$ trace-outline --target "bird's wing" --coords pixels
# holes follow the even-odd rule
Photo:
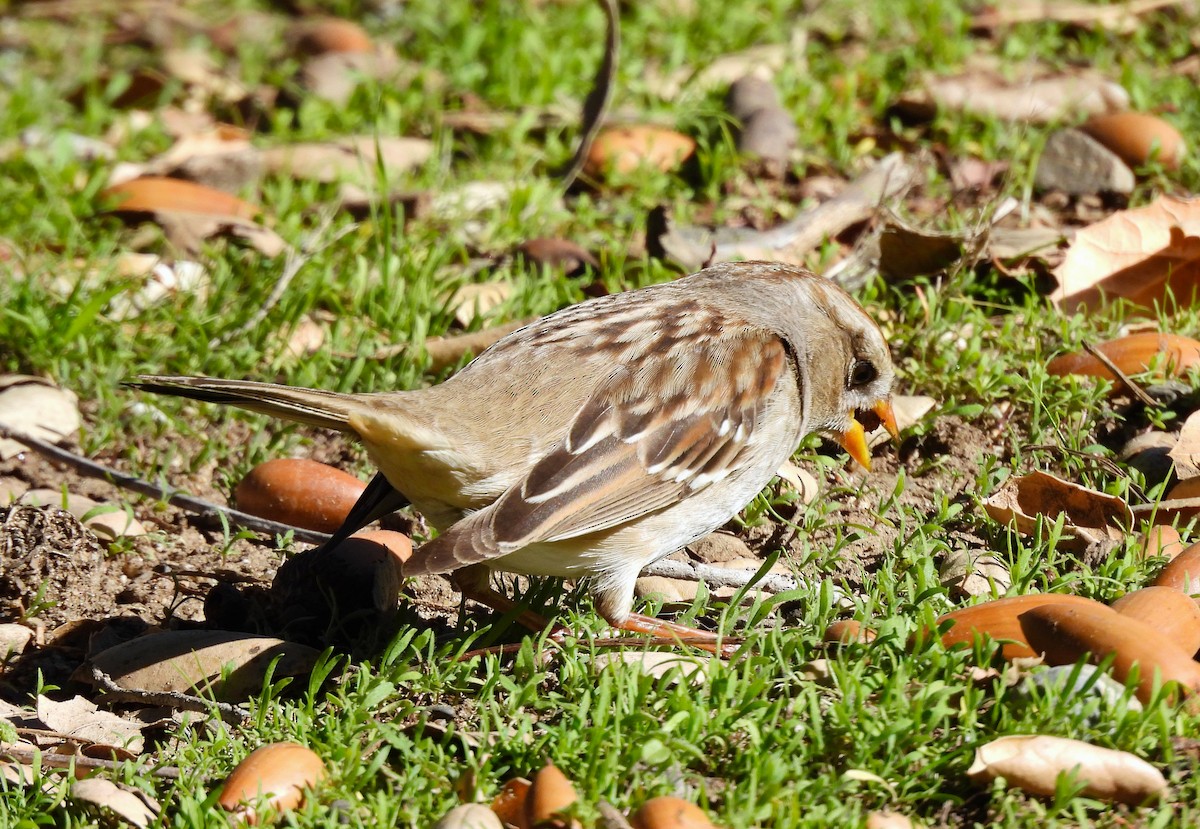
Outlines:
[[[668,508],[692,493],[730,475],[745,449],[768,398],[787,366],[785,345],[771,333],[741,326],[703,342],[676,340],[645,363],[622,366],[596,390],[575,418],[565,439],[530,469],[527,475],[488,507],[458,522],[435,540],[423,546],[405,566],[406,574],[441,573],[502,556],[533,543],[558,541],[617,527],[641,516]]]

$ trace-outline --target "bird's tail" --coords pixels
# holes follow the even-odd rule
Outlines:
[[[227,404],[301,423],[343,431],[352,431],[348,421],[352,412],[357,410],[353,396],[324,390],[299,388],[263,382],[241,381],[189,376],[161,376],[141,375],[124,385],[150,392],[189,398],[209,402]]]

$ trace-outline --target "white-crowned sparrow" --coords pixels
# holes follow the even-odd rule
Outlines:
[[[644,620],[630,626],[634,582],[643,567],[722,526],[754,497],[811,431],[833,435],[865,466],[870,462],[860,418],[882,423],[896,433],[889,397],[895,373],[884,336],[860,305],[833,282],[796,267],[764,262],[718,264],[670,283],[587,301],[547,316],[505,337],[444,383],[420,390],[367,394],[345,394],[260,383],[189,377],[141,377],[131,385],[153,391],[224,403],[358,435],[380,471],[339,534],[340,538],[409,501],[441,532],[405,563],[405,575],[446,573],[472,565],[532,575],[589,577],[598,612],[615,625],[648,631]]]

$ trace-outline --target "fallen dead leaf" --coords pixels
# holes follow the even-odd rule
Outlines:
[[[433,143],[422,137],[348,136],[329,142],[302,143],[269,148],[261,152],[264,166],[267,172],[326,183],[341,180],[350,180],[362,183],[374,183],[381,168],[388,177],[400,175],[421,166],[433,155]]]
[[[880,257],[879,268],[890,277],[904,279],[935,273],[948,268],[965,257],[974,257],[986,238],[986,234],[972,234],[960,231],[943,232],[918,228],[902,221],[898,216],[890,215],[885,223],[879,239]]]
[[[468,283],[458,288],[451,297],[447,307],[453,310],[454,317],[462,327],[467,327],[478,317],[484,317],[512,297],[514,289],[511,283],[504,281],[481,283]]]
[[[624,665],[634,666],[646,675],[661,678],[678,670],[671,678],[671,685],[686,681],[695,686],[703,686],[709,677],[710,662],[687,654],[664,651],[632,650],[617,650],[598,653],[593,661],[593,666],[598,670]]]
[[[1129,34],[1143,24],[1139,16],[1181,4],[1179,0],[1131,0],[1105,5],[1083,2],[1068,2],[1040,0],[1011,0],[1007,2],[988,5],[972,18],[971,29],[989,29],[1029,22],[1056,22],[1084,27],[1105,29],[1118,34]]]
[[[148,827],[155,822],[161,812],[161,807],[154,800],[144,793],[135,794],[104,778],[93,776],[76,781],[70,787],[70,799],[78,803],[83,803],[120,822],[139,828]]]
[[[1028,535],[1036,531],[1038,515],[1052,522],[1061,516],[1064,520],[1064,535],[1061,542],[1064,548],[1079,551],[1091,544],[1104,542],[1113,543],[1121,541],[1133,522],[1133,515],[1126,503],[1119,498],[1066,481],[1044,472],[1036,471],[1024,476],[1010,478],[997,492],[983,502],[984,509],[992,519],[1002,524],[1013,524],[1020,533]]]
[[[101,711],[96,704],[79,695],[60,703],[39,694],[37,698],[37,717],[47,728],[78,741],[117,751],[125,758],[135,757],[143,751],[143,741],[140,726],[107,711]]]
[[[1094,348],[1106,357],[1118,369],[1126,375],[1139,375],[1155,367],[1158,374],[1170,377],[1181,377],[1200,362],[1200,341],[1179,335],[1151,331],[1131,334],[1098,344]],[[1047,372],[1055,376],[1075,375],[1096,377],[1114,381],[1120,380],[1104,362],[1086,349],[1054,357],[1046,366]],[[1124,386],[1120,383],[1113,391],[1118,391]]]
[[[468,803],[460,805],[450,810],[434,825],[433,829],[504,829],[504,825],[493,810],[481,804]]]
[[[1190,479],[1200,476],[1200,411],[1191,414],[1184,423],[1180,431],[1177,443],[1167,454],[1174,462],[1176,473],[1181,479]]]
[[[124,182],[107,188],[101,192],[101,198],[113,201],[112,212],[120,214],[165,212],[172,213],[191,213],[251,221],[260,212],[257,207],[230,194],[202,185],[178,179],[155,176],[149,176]]]
[[[1122,298],[1150,308],[1161,302],[1169,290],[1180,304],[1192,303],[1200,278],[1200,199],[1186,200],[1164,195],[1148,206],[1119,212],[1078,232],[1062,263],[1054,272],[1060,286],[1050,297],[1067,313],[1099,306],[1104,298]]]
[[[82,423],[76,395],[71,391],[59,388],[46,379],[24,375],[0,375],[0,422],[12,429],[49,442],[57,443],[69,438],[76,433]],[[0,439],[0,459],[7,459],[27,450],[24,445],[9,439]]]
[[[1091,70],[1011,79],[1005,78],[994,72],[978,70],[949,77],[928,78],[924,91],[901,103],[903,107],[931,103],[940,109],[969,112],[1008,121],[1040,124],[1068,118],[1119,111],[1128,108],[1129,96],[1122,86]]]
[[[259,691],[267,668],[274,662],[274,677],[302,675],[309,671],[319,654],[314,649],[278,639],[226,631],[180,630],[153,633],[130,640],[96,654],[91,661],[95,667],[106,674],[122,689],[148,691],[188,691],[215,692],[221,699],[243,699]]]
[[[1012,584],[1012,577],[1004,563],[993,556],[985,554],[973,556],[967,550],[957,549],[947,554],[940,568],[941,583],[959,597],[966,596],[970,597],[1003,595]]]
[[[1076,782],[1082,784],[1084,796],[1136,805],[1159,800],[1167,790],[1166,779],[1154,766],[1129,753],[1100,747],[1077,740],[1043,735],[1013,735],[994,740],[976,750],[975,761],[967,773],[976,783],[1004,778],[1009,784],[1047,798],[1055,795],[1060,775],[1071,775]]]

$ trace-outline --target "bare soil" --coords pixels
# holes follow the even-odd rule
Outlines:
[[[16,697],[28,692],[39,670],[45,680],[63,686],[89,653],[149,629],[206,626],[280,635],[299,640],[347,642],[367,629],[379,634],[380,624],[372,609],[346,606],[371,595],[371,570],[308,571],[302,543],[285,552],[298,555],[284,589],[270,590],[285,555],[272,537],[227,540],[221,525],[119,490],[105,480],[81,476],[75,469],[49,461],[31,451],[0,463],[0,484],[13,488],[61,488],[102,501],[126,500],[150,533],[110,547],[63,509],[17,506],[0,508],[0,622],[19,622],[35,627],[37,643],[0,673],[0,696]],[[854,525],[856,532],[834,560],[812,561],[801,568],[801,575],[816,579],[831,576],[851,591],[870,577],[897,542],[897,528],[878,517],[879,502],[893,491],[902,465],[908,474],[901,502],[920,510],[931,509],[938,491],[952,499],[968,497],[981,453],[1004,454],[998,440],[976,426],[954,418],[941,418],[928,434],[877,452],[871,473],[848,467],[822,483],[822,497],[832,490],[838,506],[829,523],[806,537],[809,550],[833,544],[840,524]],[[407,602],[401,616],[389,623],[433,626],[444,635],[454,635],[459,613],[459,596],[445,578],[419,579],[406,590]],[[740,533],[749,548],[761,557],[783,546],[786,560],[798,564],[804,542],[791,523],[768,520]],[[310,430],[312,458],[350,468],[359,459],[359,450],[344,437]],[[327,617],[310,618],[309,610],[324,603],[323,591],[333,583],[341,610],[367,624],[330,625]],[[227,498],[214,484],[211,467],[173,481],[198,496],[223,504]],[[131,473],[121,447],[109,447],[102,461]],[[236,421],[221,434],[233,443],[246,439],[250,425]],[[955,544],[982,548],[984,540],[962,533]],[[184,440],[178,442],[181,456],[200,449]]]

